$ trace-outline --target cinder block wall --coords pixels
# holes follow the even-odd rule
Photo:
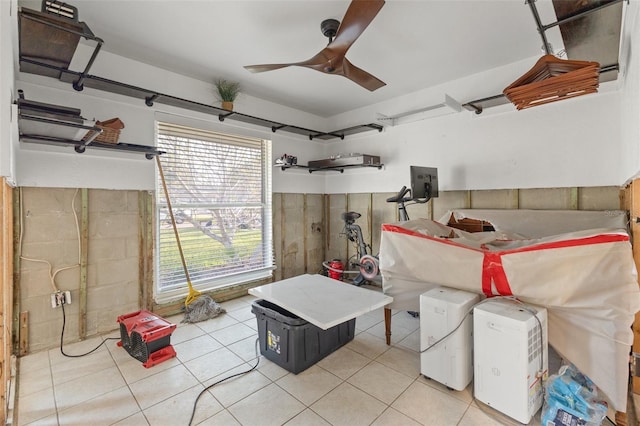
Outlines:
[[[50,276],[54,274],[57,289],[71,291],[72,304],[65,306],[66,322],[64,342],[78,341],[81,321],[86,321],[86,336],[117,329],[116,317],[139,309],[138,283],[139,277],[138,191],[128,191],[88,190],[88,247],[86,309],[86,320],[80,318],[80,293],[79,238],[82,206],[81,191],[73,189],[21,188],[22,219],[19,224],[22,230],[19,244],[21,248],[20,265],[20,272],[16,290],[19,312],[28,312],[27,328],[20,328],[20,340],[26,344],[28,353],[59,346],[62,323],[62,309],[51,307],[51,295],[54,290]],[[72,202],[78,217],[78,225],[73,213]]]
[[[52,309],[50,302],[52,289],[47,261],[51,263],[53,270],[73,266],[55,275],[58,289],[71,291],[72,303],[66,307],[65,343],[80,339],[80,323],[85,320],[86,337],[117,329],[116,319],[120,315],[140,309],[144,283],[140,283],[141,271],[141,223],[138,191],[88,190],[88,251],[86,320],[80,318],[79,303],[80,276],[78,264],[78,232],[71,206],[75,195],[75,209],[80,219],[81,192],[74,189],[22,188],[22,231],[21,235],[22,257],[39,260],[15,259],[20,262],[20,274],[16,282],[17,312],[28,312],[27,330],[21,330],[18,337],[28,345],[28,353],[58,347],[62,323],[61,308]],[[379,251],[381,225],[398,220],[396,205],[385,201],[395,193],[324,194],[302,194],[274,193],[273,198],[274,251],[276,266],[273,279],[279,280],[305,273],[319,273],[322,269],[322,262],[336,258],[345,261],[355,254],[355,246],[342,235],[344,224],[341,215],[347,211],[355,211],[363,215],[357,221],[374,255]],[[449,210],[459,208],[617,210],[620,206],[618,186],[597,188],[513,189],[485,191],[457,191],[441,192],[439,197],[425,204],[410,205],[407,209],[411,218],[424,217],[438,219]]]

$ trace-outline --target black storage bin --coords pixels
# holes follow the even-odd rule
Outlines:
[[[256,315],[261,354],[273,362],[295,374],[301,372],[353,339],[355,332],[355,318],[325,330],[318,327],[284,309],[279,306],[264,300],[256,300],[252,305],[252,312]]]

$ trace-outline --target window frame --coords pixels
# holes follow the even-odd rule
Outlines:
[[[261,144],[261,175],[260,179],[262,183],[261,198],[261,242],[263,246],[263,259],[262,266],[252,271],[246,271],[196,282],[192,279],[192,286],[197,290],[202,292],[223,289],[271,277],[275,266],[274,255],[272,197],[272,141],[262,133],[253,132],[245,129],[212,126],[210,122],[162,114],[158,114],[154,123],[155,138],[156,146],[160,144],[160,123],[171,125],[190,127],[197,131],[214,132],[231,137],[259,139]],[[160,202],[165,197],[156,164],[154,168],[154,176],[156,191],[154,207],[154,233],[155,237],[154,252],[154,278],[153,295],[155,303],[167,303],[185,297],[188,293],[187,277],[183,275],[184,284],[177,288],[162,289],[160,285],[160,264],[161,256],[160,233],[163,220],[160,216],[161,209],[167,205]],[[187,268],[191,276],[190,261],[186,258]],[[255,204],[247,203],[247,207],[256,207]],[[170,193],[170,200],[173,205],[173,198]]]

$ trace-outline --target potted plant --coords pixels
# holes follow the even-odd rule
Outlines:
[[[222,108],[231,111],[233,110],[233,103],[236,98],[240,92],[240,84],[236,82],[229,81],[225,79],[217,79],[215,83],[219,98],[222,103]]]

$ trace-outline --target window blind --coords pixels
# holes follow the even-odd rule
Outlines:
[[[226,134],[164,122],[157,122],[157,148],[166,152],[160,159],[184,255],[193,286],[202,291],[240,283],[268,276],[273,268],[271,177],[271,144],[269,140]],[[158,173],[156,186],[157,264],[156,294],[160,300],[185,295],[188,289],[162,185]]]

